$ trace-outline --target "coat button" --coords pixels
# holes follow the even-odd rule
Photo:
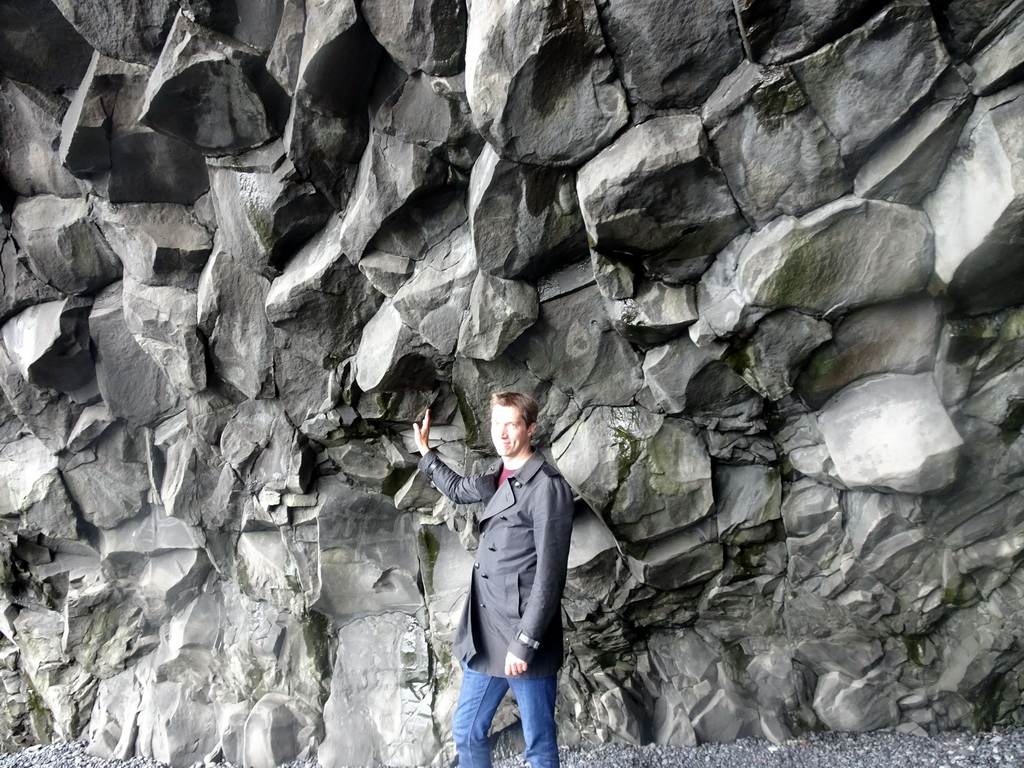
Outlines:
[[[479,562],[475,562],[474,564],[474,568],[477,569],[481,568],[480,567],[480,563]]]
[[[494,552],[496,551],[496,547],[492,545],[490,545],[489,547],[488,545],[488,550]]]

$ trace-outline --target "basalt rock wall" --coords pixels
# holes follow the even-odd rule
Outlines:
[[[498,389],[530,391],[541,402],[538,442],[579,496],[564,609],[569,641],[558,706],[563,744],[784,740],[817,730],[925,732],[1024,723],[1024,6],[1022,0],[806,0],[784,3],[720,0],[0,0],[0,686],[0,743],[9,748],[84,737],[96,756],[150,755],[178,767],[211,757],[260,768],[315,754],[325,768],[356,764],[438,765],[451,756],[449,721],[461,673],[449,647],[476,541],[472,511],[446,503],[415,469],[410,423],[431,407],[439,448],[450,465],[469,472],[489,462],[487,397]],[[496,730],[514,748],[517,712],[507,704]]]

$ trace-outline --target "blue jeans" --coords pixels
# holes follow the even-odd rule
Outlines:
[[[505,693],[510,687],[519,707],[526,746],[524,755],[531,768],[559,768],[559,762],[554,714],[556,697],[556,676],[528,679],[494,677],[471,670],[463,663],[463,680],[452,726],[452,731],[457,751],[459,768],[492,768],[488,733],[495,713]]]

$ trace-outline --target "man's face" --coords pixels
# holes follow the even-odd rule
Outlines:
[[[491,433],[492,441],[499,456],[506,460],[524,459],[530,455],[530,441],[535,430],[536,424],[527,426],[518,408],[513,406],[494,405],[491,412]]]

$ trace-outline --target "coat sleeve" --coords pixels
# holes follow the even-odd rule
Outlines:
[[[465,478],[447,466],[433,449],[419,460],[418,468],[427,475],[438,490],[454,502],[458,504],[470,504],[485,501],[494,491],[493,487],[488,491],[488,483],[493,484],[493,479],[486,475],[473,475]]]
[[[560,476],[549,477],[550,487],[540,503],[532,510],[534,538],[537,556],[536,572],[531,592],[520,622],[513,635],[509,650],[512,654],[528,663],[532,660],[542,639],[561,606],[561,599],[565,584],[574,513],[572,493],[568,483]]]

